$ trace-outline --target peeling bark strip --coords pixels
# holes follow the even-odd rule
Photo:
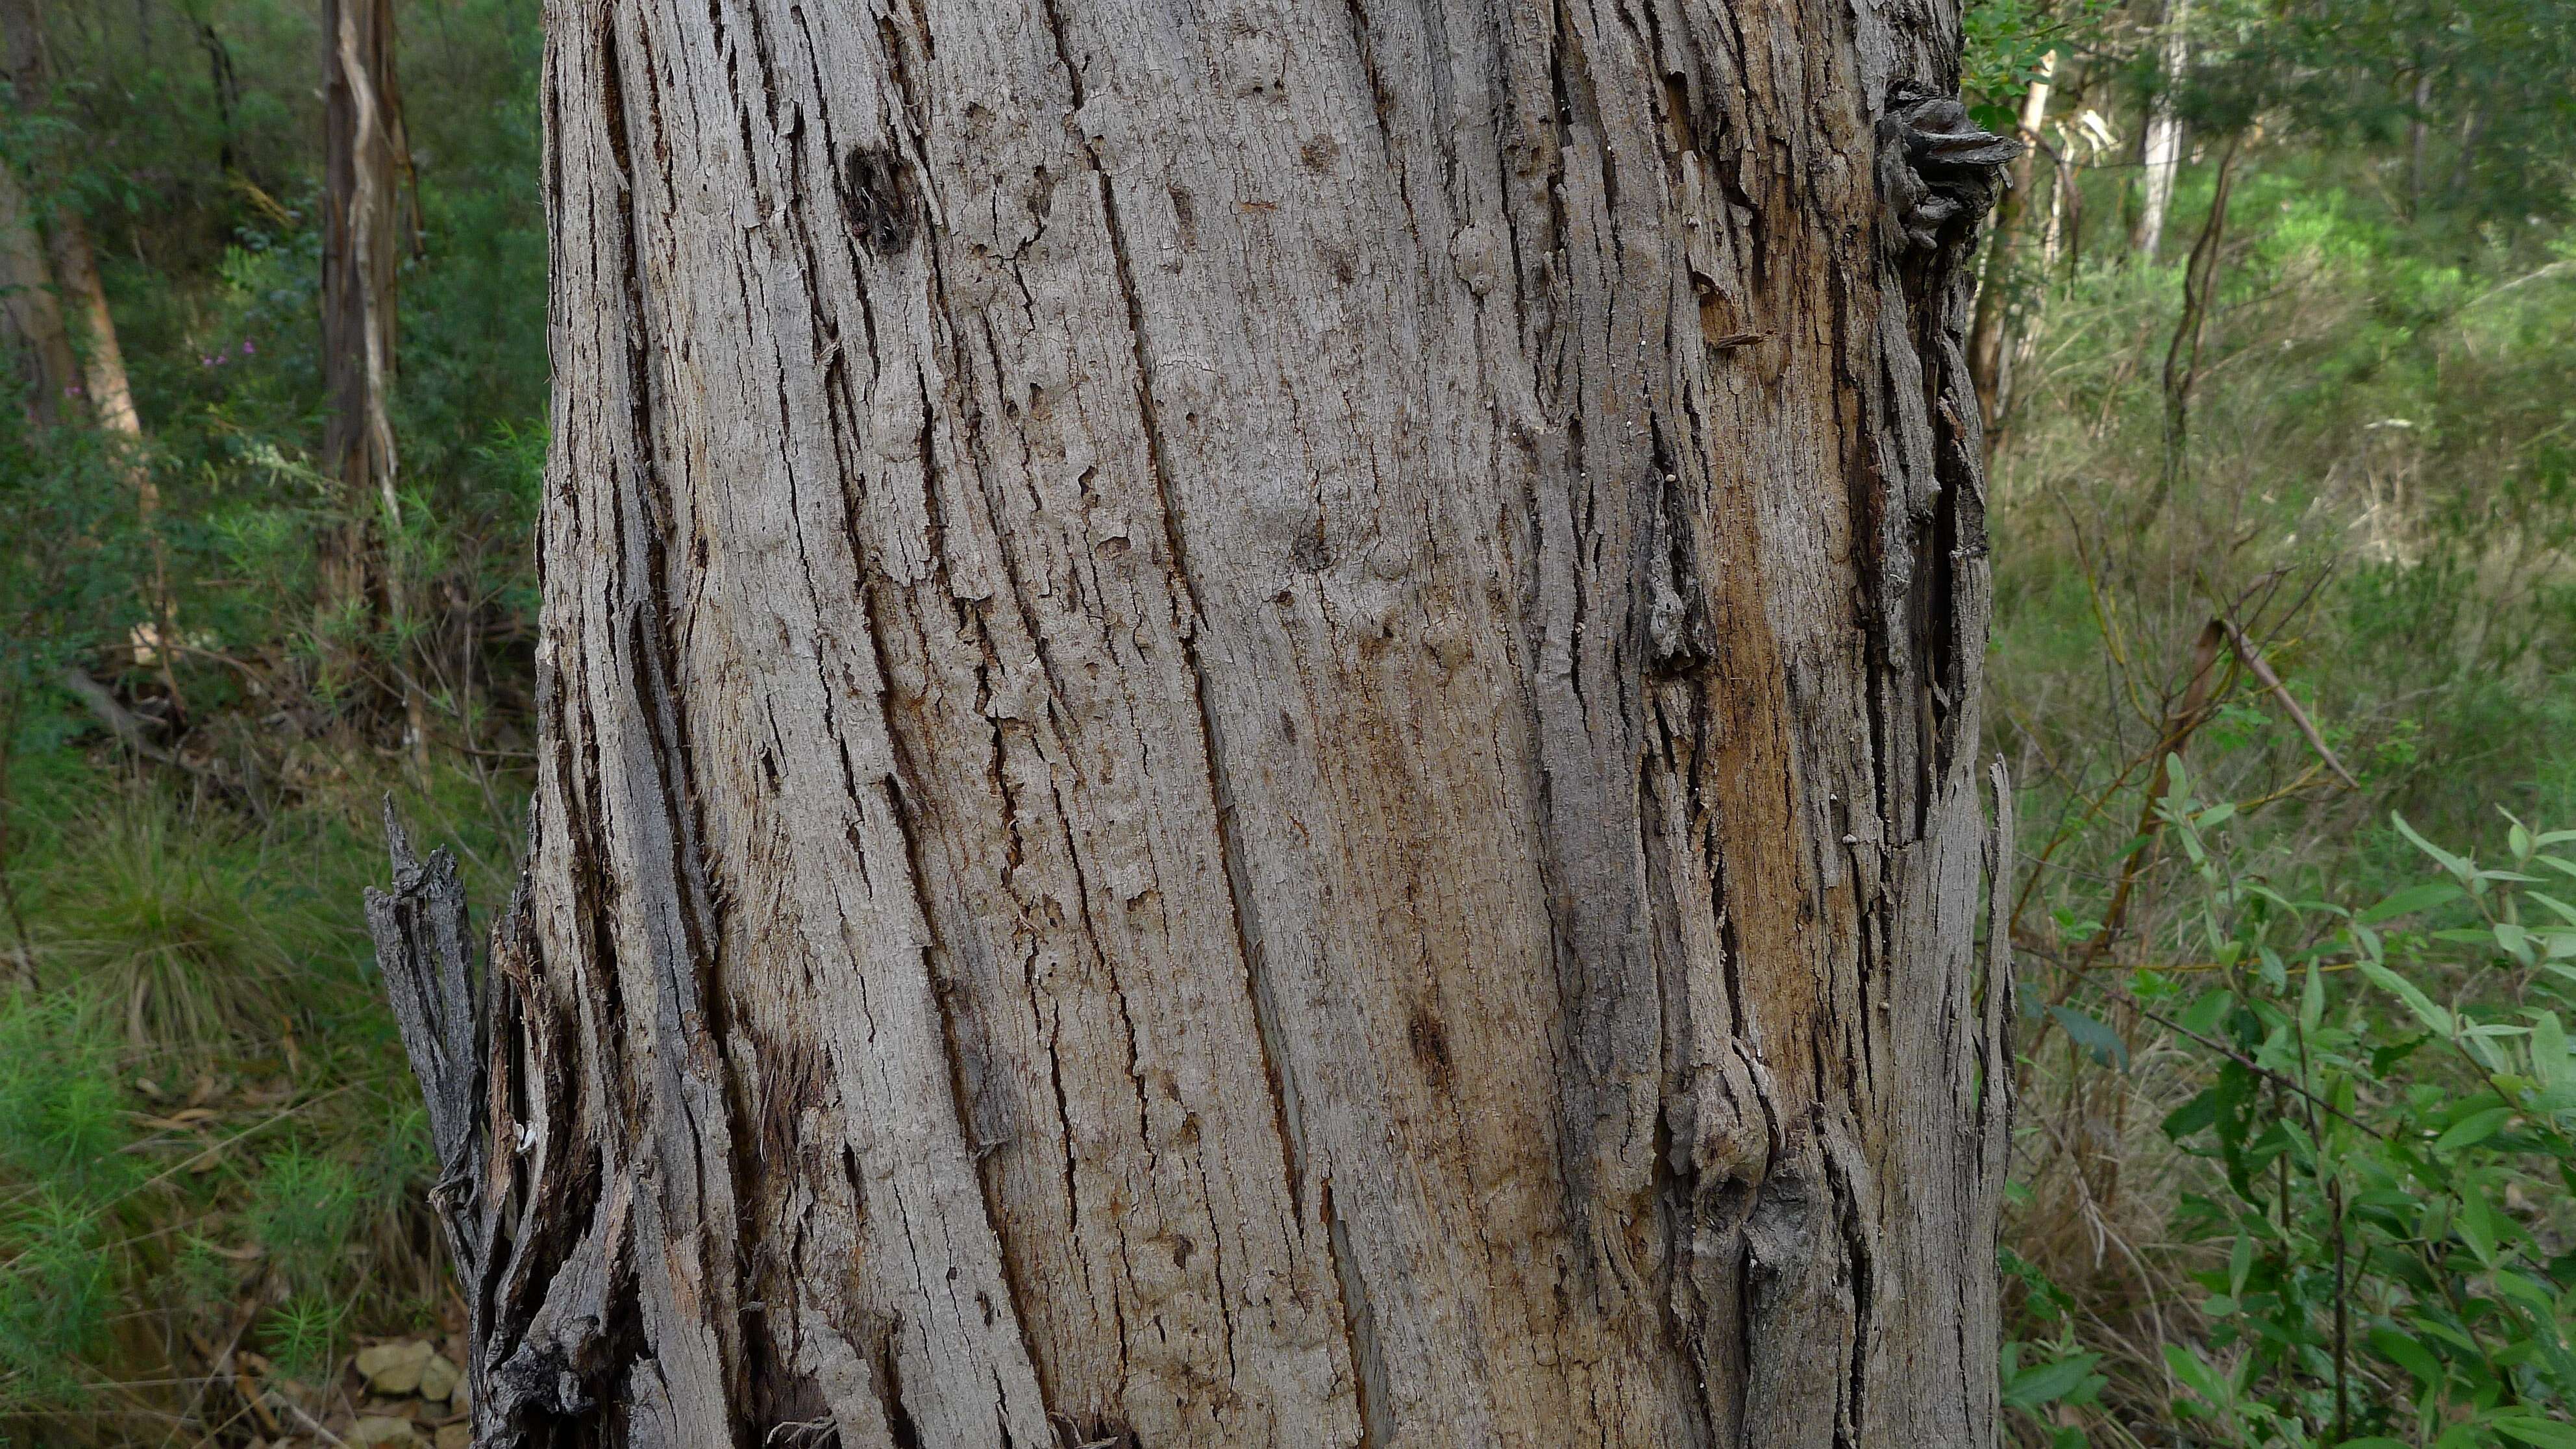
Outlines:
[[[674,1446],[1967,1446],[1994,1438],[1994,1227],[2005,1143],[2006,975],[1973,950],[1988,842],[1972,760],[1989,594],[1976,406],[1965,390],[1963,264],[2009,144],[1973,131],[1954,102],[1957,17],[1944,0],[1753,7],[1268,0],[1181,11],[1155,1],[552,0],[547,82],[557,396],[545,526],[544,746],[525,891],[494,937],[474,1279],[478,1444]]]

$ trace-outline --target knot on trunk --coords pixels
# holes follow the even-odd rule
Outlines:
[[[898,253],[910,245],[918,226],[919,197],[909,162],[893,148],[860,146],[849,151],[844,164],[842,202],[851,234],[873,254],[882,257]]]
[[[1882,191],[1902,233],[1913,246],[1929,251],[1973,229],[2001,196],[2003,168],[2023,152],[2023,142],[1980,129],[1957,97],[1939,95],[1909,82],[1897,85],[1878,127]]]

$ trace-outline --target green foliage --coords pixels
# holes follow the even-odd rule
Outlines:
[[[0,996],[0,1415],[24,1403],[76,1401],[83,1390],[77,1362],[103,1347],[108,1320],[117,1307],[118,1265],[110,1242],[113,1209],[131,1193],[140,1177],[140,1162],[127,1151],[135,1138],[127,1116],[128,1097],[114,1078],[114,1058],[87,1003],[72,995],[37,996]]]
[[[262,1342],[278,1366],[293,1377],[316,1377],[328,1371],[349,1305],[328,1295],[308,1292],[291,1297],[271,1311],[263,1327]]]
[[[193,0],[185,6],[42,6],[58,83],[51,98],[0,106],[0,152],[39,202],[77,208],[94,238],[146,436],[140,450],[105,441],[74,405],[60,427],[30,424],[12,369],[0,385],[0,947],[0,1442],[161,1442],[190,1400],[191,1342],[240,1338],[290,1375],[321,1376],[357,1334],[435,1319],[440,1271],[422,1191],[431,1164],[424,1118],[370,967],[359,892],[383,874],[376,808],[389,790],[425,831],[464,847],[482,900],[502,899],[520,820],[535,585],[531,544],[545,434],[545,228],[537,189],[539,8],[525,0],[405,0],[398,19],[421,234],[402,271],[394,404],[402,487],[399,520],[377,518],[402,608],[321,610],[317,562],[349,507],[320,464],[324,411],[317,320],[321,243],[317,9],[301,0]],[[143,729],[151,760],[124,749],[61,683],[69,667],[102,682]],[[426,769],[401,757],[389,693],[414,680],[440,757]],[[134,649],[163,576],[182,648],[167,658]],[[139,463],[161,503],[148,531],[136,507]]]
[[[35,1404],[81,1405],[89,1397],[80,1362],[104,1348],[107,1322],[118,1306],[118,1282],[94,1206],[47,1189],[11,1212],[0,1230],[0,1414]]]
[[[2433,866],[2431,876],[2366,904],[2285,891],[2230,850],[2236,807],[2203,801],[2177,759],[2158,814],[2188,864],[2192,889],[2186,930],[2209,970],[2138,969],[2107,1001],[2196,1054],[2199,1090],[2162,1118],[2161,1130],[2201,1166],[2173,1219],[2199,1290],[2203,1333],[2162,1345],[2177,1417],[2210,1442],[2257,1447],[2391,1442],[2466,1447],[2541,1442],[2576,1413],[2576,1066],[2565,1024],[2576,1011],[2576,859],[2566,852],[2576,831],[2535,832],[2508,817],[2503,863],[2487,866],[2428,840],[2398,816],[2392,829]],[[2041,1294],[2034,1326],[2062,1325],[2045,1358],[2026,1345],[2006,1373],[2006,1404],[2029,1413],[2061,1401],[2100,1357],[2083,1351]]]
[[[2163,808],[2202,885],[2199,928],[2225,972],[2197,989],[2143,972],[2136,991],[2223,1049],[2211,1084],[2165,1121],[2166,1131],[2216,1159],[2227,1191],[2190,1200],[2186,1225],[2227,1248],[2226,1266],[2200,1274],[2213,1331],[2200,1363],[2238,1349],[2226,1401],[2196,1391],[2192,1409],[2245,1443],[2306,1443],[2332,1426],[2414,1440],[2480,1428],[2511,1439],[2520,1425],[2576,1412],[2576,1264],[2563,1192],[2576,1182],[2576,1068],[2563,1026],[2576,983],[2576,917],[2531,872],[2558,861],[2575,878],[2576,863],[2545,853],[2576,831],[2536,836],[2516,822],[2508,830],[2509,866],[2482,869],[2395,821],[2397,830],[2441,867],[2442,875],[2357,910],[2328,901],[2291,899],[2231,871],[2208,837],[2216,816],[2179,788]],[[2266,1388],[2259,1418],[2247,1395]]]
[[[114,1078],[114,1056],[99,1036],[95,1015],[79,997],[68,994],[0,1000],[0,1166],[22,1176],[83,1189],[103,1180],[112,1186],[125,1175],[119,1152],[132,1136],[125,1119],[127,1097]]]
[[[69,857],[49,877],[30,882],[45,919],[53,959],[64,976],[86,980],[107,1000],[125,1003],[134,1046],[202,1055],[272,1029],[286,1008],[282,980],[298,966],[297,945],[314,946],[330,932],[324,919],[298,918],[298,905],[286,903],[277,864],[217,820],[187,820],[163,797],[123,797],[70,823]]]
[[[1982,125],[2009,133],[2016,120],[2016,107],[2033,82],[2041,78],[2050,52],[2084,46],[2106,21],[2106,0],[2065,0],[2062,4],[2040,0],[1976,0],[1963,9],[1963,90]]]
[[[309,1155],[298,1146],[290,1146],[262,1162],[244,1215],[251,1237],[266,1250],[271,1265],[292,1285],[326,1279],[354,1225],[359,1211],[357,1178],[345,1164]]]
[[[100,821],[79,820],[46,844],[67,860],[95,861],[137,827],[158,836],[158,877],[190,905],[135,937],[155,943],[169,974],[146,978],[100,966],[116,959],[65,926],[130,913],[117,888],[40,859],[31,904],[41,991],[0,987],[0,1418],[128,1402],[122,1379],[164,1330],[223,1335],[250,1312],[255,1338],[290,1375],[326,1367],[355,1320],[413,1322],[433,1289],[421,1200],[431,1163],[420,1106],[372,984],[359,974],[349,910],[325,918],[319,900],[354,902],[358,879],[374,868],[372,843],[352,834],[281,826],[276,857],[214,821],[145,796]],[[238,987],[233,950],[263,962],[259,992],[278,1013],[202,1041],[171,1033],[178,1018],[134,1011],[138,979],[213,999]],[[241,895],[229,901],[188,881],[191,874],[226,871]],[[310,879],[309,894],[278,885],[290,873]]]
[[[2109,15],[2060,82],[2058,144],[2058,247],[2006,281],[2024,295],[1994,476],[1998,591],[1988,728],[2022,783],[2024,877],[2011,924],[2026,983],[2023,1129],[2007,1243],[2016,1375],[2089,1360],[2090,1395],[2042,1400],[2033,1376],[2013,1417],[2016,1443],[2512,1445],[2566,1433],[2571,1228],[2565,1122],[2547,1091],[2569,1005],[2546,943],[2576,885],[2452,878],[2423,845],[2486,839],[2504,810],[2523,820],[2576,821],[2576,488],[2570,488],[2576,316],[2566,7],[2193,3],[2180,106],[2197,160],[2178,177],[2162,266],[2127,254],[2135,152],[2081,143],[2073,121],[2087,110],[2128,132],[2155,87],[2159,6]],[[2170,432],[2165,361],[2178,333],[2182,255],[2207,232],[2216,160],[2233,136],[2241,149],[2185,432]],[[2190,707],[2200,641],[2214,616],[2236,624],[2278,685],[2222,641]],[[2547,878],[2554,868],[2513,863],[2539,837],[2503,824],[2502,870]]]

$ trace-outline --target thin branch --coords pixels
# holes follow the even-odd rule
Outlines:
[[[2260,652],[2231,619],[2223,615],[2217,621],[2225,630],[2236,653],[2258,680],[2268,687],[2279,700],[2322,761],[2351,789],[2360,789],[2359,784],[2326,743],[2318,729],[2265,660]]]

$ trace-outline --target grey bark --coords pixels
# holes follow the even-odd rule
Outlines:
[[[547,78],[557,394],[543,527],[542,753],[524,890],[493,935],[480,1089],[426,1068],[488,1148],[457,1236],[473,1309],[480,1445],[714,1445],[1985,1445],[1996,1428],[1994,1233],[2008,1134],[2008,971],[1973,950],[1990,850],[1974,765],[1988,570],[1963,264],[2012,143],[1974,131],[1955,101],[1957,16],[1947,4],[1528,8],[1351,0],[1178,9],[1144,0],[965,0],[940,6],[553,1]],[[388,975],[429,969],[381,923]]]

